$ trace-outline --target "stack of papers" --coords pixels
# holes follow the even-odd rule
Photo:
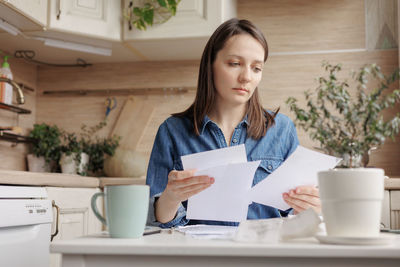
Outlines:
[[[265,179],[251,188],[255,173],[261,161],[247,162],[247,158],[244,144],[241,145],[229,147],[215,150],[197,153],[181,157],[184,169],[197,169],[195,175],[206,175],[214,178],[215,182],[210,187],[199,193],[189,198],[188,202],[186,218],[190,219],[223,221],[240,222],[246,220],[247,217],[248,205],[254,202],[274,207],[283,210],[290,208],[282,198],[282,194],[301,185],[317,185],[317,172],[335,167],[341,159],[310,150],[300,146],[291,154],[287,160]]]
[[[238,228],[239,227],[233,226],[210,225],[203,225],[198,225],[180,226],[176,228],[175,229],[175,230],[191,236],[194,238],[199,239],[232,239],[235,235]]]

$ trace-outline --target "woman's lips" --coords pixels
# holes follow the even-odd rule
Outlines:
[[[233,90],[241,92],[248,92],[250,91],[244,88],[233,88]]]

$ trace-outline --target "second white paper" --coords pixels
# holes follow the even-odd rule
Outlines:
[[[317,185],[317,173],[320,171],[327,170],[335,167],[341,159],[298,146],[294,152],[273,172],[266,178],[251,188],[249,197],[254,202],[274,207],[283,210],[289,209],[290,207],[283,199],[282,194],[301,185]]]
[[[214,177],[215,181],[210,187],[199,193],[189,198],[188,202],[186,218],[191,219],[207,220],[224,221],[239,222],[247,219],[247,215],[249,202],[247,198],[248,191],[250,190],[255,172],[261,161],[254,161],[252,162],[245,162],[218,166],[203,170],[197,171],[195,175],[207,175],[211,177]]]

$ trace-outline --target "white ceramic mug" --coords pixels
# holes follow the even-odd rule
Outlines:
[[[379,235],[382,204],[384,193],[384,170],[375,168],[351,168],[349,169],[337,169],[319,172],[318,175],[318,180],[322,209],[322,213],[328,235],[338,237],[375,237]]]

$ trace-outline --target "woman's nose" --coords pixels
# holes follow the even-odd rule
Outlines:
[[[239,82],[244,83],[249,82],[251,79],[251,73],[249,68],[246,67],[242,69],[239,76]]]

